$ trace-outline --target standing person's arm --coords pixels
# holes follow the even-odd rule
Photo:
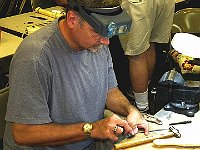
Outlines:
[[[137,110],[137,108],[133,106],[123,94],[118,88],[114,88],[108,91],[107,101],[106,105],[107,109],[108,109],[118,114],[120,114],[126,116],[127,116],[127,120],[129,125],[134,129],[135,128],[143,128],[145,132],[145,134],[148,134],[148,125],[147,121],[143,118],[141,113]],[[135,131],[137,131],[136,129]]]

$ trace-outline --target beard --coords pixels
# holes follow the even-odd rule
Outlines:
[[[90,51],[94,53],[99,52],[102,48],[104,45],[102,44],[97,44],[99,45],[95,45],[87,49]]]

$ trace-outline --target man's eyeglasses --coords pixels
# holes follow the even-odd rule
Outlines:
[[[102,38],[104,38],[92,29],[88,28],[86,28],[89,32],[92,37],[97,41],[98,41]]]

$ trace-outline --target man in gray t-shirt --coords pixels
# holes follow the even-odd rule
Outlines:
[[[135,134],[138,130],[137,127],[144,128],[146,134],[148,134],[148,125],[138,110],[133,106],[129,102],[118,89],[113,67],[111,56],[108,47],[109,39],[99,34],[82,18],[78,14],[77,10],[75,11],[69,4],[67,12],[66,18],[59,18],[52,23],[30,35],[24,39],[18,48],[13,58],[10,66],[9,81],[10,90],[6,116],[6,128],[4,138],[4,150],[11,150],[21,149],[28,150],[59,150],[68,150],[97,149],[95,143],[100,140],[108,139],[112,141],[117,141],[120,134],[125,133]],[[127,120],[122,119],[116,115],[105,118],[103,116],[105,108],[122,115],[127,116]],[[80,4],[88,6],[87,0],[82,0]],[[113,3],[118,2],[114,0]]]

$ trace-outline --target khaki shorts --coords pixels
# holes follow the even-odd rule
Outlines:
[[[172,24],[173,20],[175,5],[175,0],[122,0],[122,8],[128,12],[132,19],[132,23],[131,30],[128,34],[125,34],[119,35],[119,37],[122,47],[124,50],[125,55],[138,55],[142,53],[148,49],[150,45],[150,42],[163,43],[168,43],[171,31]]]

